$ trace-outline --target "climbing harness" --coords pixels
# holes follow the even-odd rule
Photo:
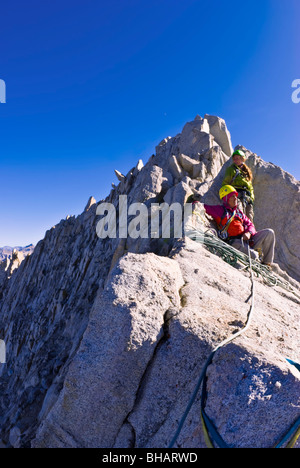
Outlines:
[[[243,209],[244,212],[246,212],[247,206],[248,204],[252,204],[251,199],[251,198],[248,191],[245,189],[237,189],[238,193],[238,198],[240,199]]]
[[[236,209],[235,211],[234,209],[232,214],[225,225],[226,226],[222,226],[222,222],[225,217],[227,216],[227,212],[226,208],[224,208],[225,212],[225,216],[221,219],[220,224],[218,227],[218,237],[219,235],[220,239],[225,240],[228,238],[228,230],[230,225],[234,219],[234,218],[236,214]]]
[[[241,174],[241,172],[237,166],[235,169],[235,173],[231,181],[230,180],[230,185],[233,185],[233,183],[237,177]]]
[[[242,223],[243,219],[243,213],[237,208],[233,210],[233,212],[230,211],[224,207],[224,211],[219,224],[218,227],[218,232],[217,230],[218,237],[224,241],[228,241],[229,239],[228,230],[233,220],[235,219]],[[236,236],[230,236],[231,239],[238,238],[240,238],[240,235]],[[222,224],[225,219],[225,225]]]
[[[213,358],[217,351],[238,337],[249,328],[253,314],[254,306],[254,272],[261,275],[268,284],[275,285],[279,284],[293,293],[290,288],[288,288],[286,283],[279,281],[275,281],[269,273],[267,268],[255,261],[252,262],[249,244],[247,244],[248,256],[221,241],[217,237],[198,229],[192,229],[185,234],[192,239],[202,243],[211,251],[216,252],[220,252],[223,259],[233,265],[238,261],[245,265],[250,270],[251,286],[251,305],[249,310],[244,328],[238,331],[231,336],[221,342],[210,354],[205,363],[193,393],[189,401],[185,411],[180,421],[176,432],[168,448],[173,447],[181,431],[185,421],[202,385],[201,398],[201,419],[205,441],[208,448],[214,448],[214,443],[221,448],[233,448],[226,443],[205,411],[205,407],[207,399],[207,386],[206,388],[207,377],[206,373],[209,366],[212,362]],[[300,416],[293,424],[281,441],[277,442],[274,448],[278,448],[287,443],[286,448],[293,448],[300,435]]]

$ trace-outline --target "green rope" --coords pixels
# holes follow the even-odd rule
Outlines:
[[[209,229],[207,231],[203,231],[200,229],[191,229],[186,232],[186,236],[199,243],[203,244],[210,252],[219,256],[226,262],[232,266],[236,266],[239,263],[244,266],[244,270],[248,270],[250,265],[248,255],[227,244],[215,235],[211,233]],[[260,276],[267,285],[272,286],[278,286],[292,293],[300,300],[300,296],[291,286],[289,282],[282,279],[270,271],[269,267],[260,263],[261,262],[252,259],[252,269],[256,276]]]

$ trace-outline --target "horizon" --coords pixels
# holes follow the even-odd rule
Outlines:
[[[300,15],[300,6],[297,0],[283,3],[279,0],[239,1],[177,0],[104,0],[64,0],[45,5],[37,0],[17,1],[2,6],[3,25],[1,30],[2,48],[0,67],[0,83],[5,82],[5,96],[0,92],[0,133],[2,181],[0,188],[1,223],[0,246],[21,246],[36,245],[50,228],[68,215],[79,215],[91,195],[98,201],[109,195],[112,182],[117,183],[114,168],[125,174],[141,159],[146,163],[162,139],[180,133],[185,123],[205,114],[216,115],[225,120],[234,147],[241,144],[264,160],[280,167],[299,181],[300,115],[300,65],[297,50],[299,35],[297,22]]]

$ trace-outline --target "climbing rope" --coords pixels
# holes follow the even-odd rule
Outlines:
[[[204,380],[206,381],[206,372],[208,367],[211,363],[214,356],[218,349],[224,346],[242,334],[249,326],[254,304],[253,298],[254,292],[254,284],[252,270],[251,268],[252,291],[251,294],[251,306],[248,314],[246,323],[245,327],[234,334],[230,337],[221,342],[211,353],[208,358],[203,368],[200,376],[194,391],[183,416],[179,424],[178,428],[174,437],[169,447],[172,448],[178,437],[180,433],[186,418],[192,406],[199,391],[201,385]],[[202,393],[201,404],[201,417],[204,429],[205,437],[207,441],[210,441],[207,427],[210,423],[204,409],[204,403],[206,391],[206,385],[202,387],[205,389]],[[223,448],[228,446],[219,435],[215,433],[215,438],[217,439],[218,445]],[[251,259],[249,254],[249,260],[251,266]],[[209,446],[212,442],[208,442]]]
[[[250,261],[249,263],[250,255],[239,251],[232,246],[219,239],[212,229],[208,229],[204,231],[199,228],[192,228],[186,231],[186,236],[197,242],[202,244],[211,252],[219,256],[230,265],[235,266],[239,263],[246,270],[248,270],[250,266]],[[284,280],[273,273],[268,266],[264,265],[258,261],[252,259],[252,270],[256,275],[261,277],[266,284],[270,286],[278,286],[295,295],[300,301],[300,296],[292,287],[289,282]]]
[[[267,282],[274,284],[273,278],[270,280],[268,273],[265,269],[261,269],[261,265],[254,265],[259,262],[252,261],[249,244],[247,244],[248,255],[243,254],[227,244],[223,247],[224,242],[214,238],[212,235],[197,229],[193,229],[185,234],[192,239],[202,243],[208,247],[211,251],[217,250],[225,260],[234,265],[238,260],[249,269],[251,281],[251,305],[249,310],[244,328],[238,331],[228,338],[222,341],[210,354],[205,363],[193,393],[189,401],[185,411],[180,421],[176,432],[168,448],[173,447],[182,429],[188,415],[202,385],[201,400],[201,420],[206,444],[208,448],[214,448],[213,441],[221,448],[232,448],[223,439],[213,423],[205,411],[205,407],[207,398],[207,386],[206,388],[207,377],[206,373],[209,366],[212,362],[213,358],[217,351],[235,339],[243,333],[249,328],[253,314],[254,306],[254,277],[253,272],[261,274]],[[300,434],[300,417],[298,419],[279,443],[276,444],[275,448],[279,448],[289,440],[286,448],[292,448],[295,444]],[[283,287],[288,288],[285,282]],[[276,278],[276,285],[278,283]]]

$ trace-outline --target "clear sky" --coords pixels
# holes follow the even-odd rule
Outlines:
[[[115,168],[126,174],[141,158],[146,163],[160,141],[167,136],[173,136],[180,132],[186,122],[206,113],[224,118],[231,134],[233,145],[241,144],[300,179],[300,104],[292,102],[292,82],[300,77],[299,0],[51,0],[12,0],[1,4],[0,55],[0,78],[6,82],[6,103],[0,103],[0,246],[28,245],[43,238],[46,230],[70,214],[80,215],[90,195],[98,201],[109,194],[112,182],[118,183],[114,173]]]

